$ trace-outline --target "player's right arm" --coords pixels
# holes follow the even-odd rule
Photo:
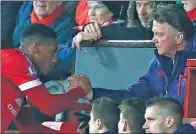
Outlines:
[[[22,107],[19,114],[18,115],[16,119],[14,119],[14,123],[15,123],[17,127],[21,134],[22,133],[47,133],[45,134],[51,133],[55,134],[60,133],[64,133],[71,132],[67,130],[63,132],[62,132],[59,130],[54,130],[48,127],[42,125],[37,122],[36,121],[35,119],[31,108],[27,107],[23,106],[25,107]],[[76,132],[76,129],[75,131],[71,131],[72,133]],[[69,127],[68,124],[67,125],[66,123],[67,127]]]
[[[34,69],[31,65],[24,57],[24,56],[19,55],[13,56],[7,56],[6,54],[2,54],[2,73],[5,77],[11,81],[17,86],[18,86],[21,91],[27,95],[30,101],[33,105],[39,109],[44,113],[48,115],[53,115],[61,112],[67,109],[71,109],[75,106],[74,105],[78,99],[84,97],[86,94],[83,89],[79,87],[72,90],[70,90],[64,94],[60,94],[56,95],[50,94],[47,89],[41,81],[37,78],[36,73]]]

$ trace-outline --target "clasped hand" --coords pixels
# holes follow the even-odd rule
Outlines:
[[[84,98],[90,101],[91,101],[93,96],[92,92],[92,88],[90,80],[83,74],[78,74],[76,75],[70,76],[68,79],[68,89],[70,90],[75,88],[80,87],[83,89],[86,94],[86,96],[84,96]]]

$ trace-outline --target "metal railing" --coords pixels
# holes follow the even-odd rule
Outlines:
[[[152,40],[100,40],[96,42],[85,41],[80,45],[83,47],[107,47],[122,48],[155,48],[154,44],[153,44]]]

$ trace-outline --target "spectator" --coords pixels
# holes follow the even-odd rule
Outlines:
[[[71,47],[70,39],[71,41],[74,34],[72,28],[76,25],[74,21],[73,20],[74,18],[67,8],[67,2],[59,1],[27,1],[21,6],[17,19],[17,24],[14,32],[13,39],[15,47],[19,47],[19,43],[21,38],[21,35],[27,25],[31,23],[41,23],[49,26],[54,29],[57,34],[57,38],[58,44],[56,59],[57,57],[57,62],[47,76],[41,77],[43,82],[45,82],[49,80],[55,80],[64,79],[70,76],[70,70],[72,69],[73,55],[73,50]]]
[[[76,9],[76,21],[78,25],[84,25],[90,22],[88,14],[88,1],[82,0],[84,1],[79,1]],[[123,8],[122,6],[120,12],[119,9],[115,11],[119,12],[118,15],[119,15],[117,19],[125,19],[127,18],[125,13],[123,12],[126,12],[128,4],[129,3],[124,1],[123,3],[121,0],[120,4],[124,3],[123,4]],[[108,4],[112,2],[110,1],[111,2],[106,1],[108,2],[103,1],[104,5],[106,3],[107,6],[111,6]],[[112,3],[116,3],[114,0]]]
[[[154,34],[153,41],[156,47],[155,52],[155,57],[150,63],[149,68],[147,72],[144,76],[140,77],[138,83],[134,84],[127,90],[110,90],[99,88],[92,88],[88,94],[85,98],[89,100],[95,99],[103,96],[114,97],[120,99],[135,97],[140,97],[146,100],[154,96],[158,96],[162,95],[165,96],[169,96],[175,98],[182,104],[184,103],[184,96],[186,84],[185,80],[181,79],[179,81],[179,75],[183,74],[186,64],[187,59],[191,59],[196,58],[196,53],[184,49],[188,40],[190,40],[193,36],[193,25],[183,8],[181,6],[173,4],[163,5],[158,8],[157,11],[153,12],[152,16],[153,22],[153,26],[152,30]],[[76,86],[83,79],[73,79],[69,83]],[[89,85],[89,80],[84,81],[82,85]]]
[[[102,27],[95,23],[92,23],[85,26],[84,31],[87,33],[83,33],[83,38],[79,40],[80,39],[73,40],[73,47],[77,47],[78,48],[80,47],[80,43],[84,40],[90,40],[92,39],[96,41],[97,40],[101,38],[106,39],[111,40],[109,39],[118,40],[148,40],[152,39],[153,35],[152,31],[151,30],[151,26],[149,23],[149,18],[152,12],[156,10],[157,8],[158,3],[170,4],[174,2],[167,2],[147,1],[130,1],[129,4],[128,3],[124,4],[125,9],[123,10],[126,10],[127,4],[128,6],[127,15],[128,20],[126,21],[119,21],[115,22],[112,24]],[[123,33],[121,34],[116,34],[116,30],[119,33]],[[123,13],[122,16],[124,16]],[[92,37],[94,38],[89,38]]]
[[[119,119],[120,110],[118,109],[119,103],[119,101],[118,100],[106,97],[102,97],[97,99],[92,102],[92,109],[90,114],[89,129],[89,133],[117,133],[117,126]]]
[[[145,129],[146,133],[196,133],[196,131],[193,126],[190,125],[192,124],[182,124],[183,118],[183,109],[180,103],[176,100],[172,98],[168,97],[157,97],[150,99],[146,104],[146,108],[145,117],[146,121],[143,127]]]
[[[124,23],[108,25],[107,27],[103,27],[102,30],[102,38],[105,39],[109,39],[128,40],[126,39],[133,40],[148,40],[152,39],[153,35],[151,28],[148,21],[150,16],[153,11],[155,11],[157,6],[159,2],[155,1],[130,1],[128,5],[127,14],[127,21],[124,22]],[[117,32],[122,33],[124,34],[117,35],[115,31],[119,31]]]
[[[145,112],[145,104],[144,100],[136,98],[132,98],[130,99],[129,99],[122,101],[119,107],[121,111],[120,116],[120,120],[118,124],[118,132],[121,133],[144,133],[144,129],[142,127],[145,122],[144,116]]]
[[[130,1],[129,6],[127,11],[128,19],[127,27],[139,27],[143,26],[144,27],[148,27],[148,23],[150,16],[153,11],[156,11],[158,3],[157,1]]]
[[[121,9],[127,2],[117,1],[88,1],[88,13],[89,21],[92,23],[88,25],[86,25],[78,27],[80,31],[84,31],[83,30],[86,32],[80,32],[75,36],[73,40],[73,44],[78,44],[79,46],[78,41],[79,43],[83,40],[92,40],[90,39],[96,40],[100,38],[101,36],[101,32],[99,26],[102,26],[110,24],[118,19]],[[97,22],[94,24],[96,24],[93,30],[97,30],[98,31],[93,33],[95,33],[95,36],[92,32],[92,34],[88,34],[88,32],[92,31],[91,28],[91,24],[95,22]]]
[[[89,23],[88,10],[88,3],[87,2],[89,1],[84,0],[83,1],[79,1],[76,9],[76,23],[79,25],[84,25],[88,23]]]
[[[127,27],[145,27],[150,28],[149,21],[149,19],[151,15],[155,10],[156,12],[157,6],[158,4],[162,3],[166,4],[170,4],[174,2],[171,1],[167,2],[168,1],[164,2],[166,1],[163,2],[159,1],[147,1],[141,0],[143,1],[130,1],[129,6],[127,11],[128,19]]]
[[[182,1],[184,5],[184,9],[185,9],[189,17],[192,21],[196,20],[196,1],[186,1],[184,0]]]
[[[127,5],[127,2],[117,1],[88,1],[88,15],[90,22],[96,22],[101,25],[104,25],[106,23],[110,23],[116,21],[120,16],[121,15],[124,17],[121,13],[120,15],[120,13],[122,8],[126,3]]]

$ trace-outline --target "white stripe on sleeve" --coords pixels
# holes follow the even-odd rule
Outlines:
[[[47,122],[43,122],[42,125],[50,128],[56,130],[60,131],[61,129],[61,125],[62,127],[63,122],[57,122],[49,121],[45,121]]]
[[[42,84],[42,82],[38,79],[30,81],[29,81],[18,86],[19,87],[21,91],[23,91],[33,88]]]

